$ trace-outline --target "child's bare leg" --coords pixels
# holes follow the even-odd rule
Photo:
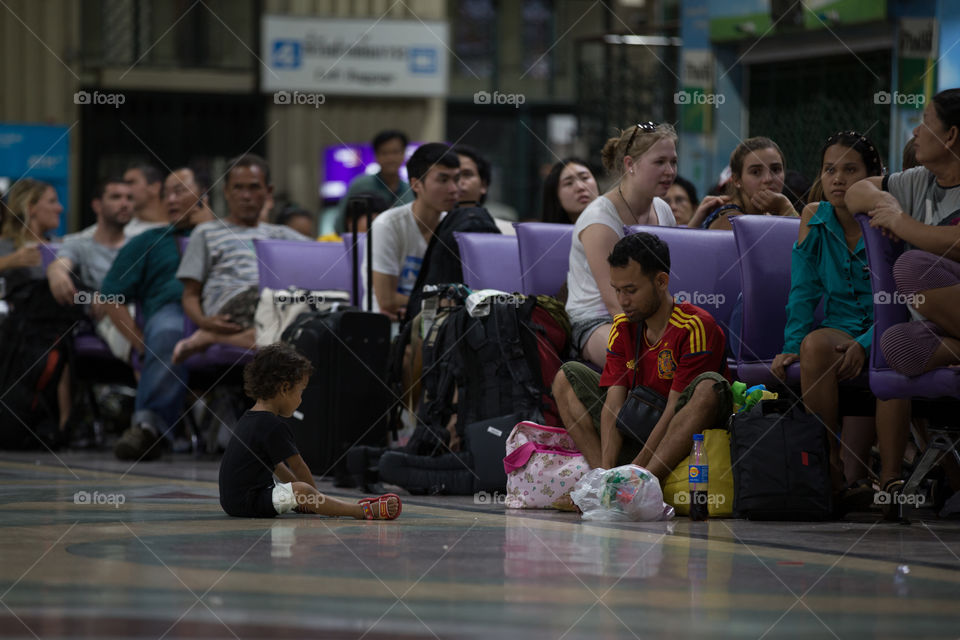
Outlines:
[[[336,516],[349,516],[359,519],[363,519],[363,510],[359,504],[351,504],[323,494],[309,484],[302,482],[293,482],[292,486],[300,510],[321,515]]]
[[[348,502],[322,494],[309,484],[295,481],[292,485],[300,510],[321,515],[334,516],[347,516],[359,519],[365,519],[364,509],[360,504]],[[395,516],[399,508],[399,502],[394,498],[390,498],[387,503],[387,509],[390,517]]]

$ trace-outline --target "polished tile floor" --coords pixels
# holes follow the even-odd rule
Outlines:
[[[577,515],[552,512],[507,513],[496,503],[475,504],[473,498],[407,498],[399,521],[383,523],[288,515],[270,521],[227,518],[217,505],[216,463],[183,458],[129,466],[99,454],[0,454],[0,638],[489,638],[943,638],[960,636],[960,522],[916,519],[910,526],[862,520],[819,524],[761,523],[731,520],[604,525],[581,522]]]

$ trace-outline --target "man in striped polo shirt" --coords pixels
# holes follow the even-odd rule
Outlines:
[[[286,226],[260,222],[259,215],[265,201],[273,189],[267,162],[256,154],[245,154],[229,161],[224,190],[229,213],[226,218],[199,225],[191,235],[177,273],[184,286],[183,310],[199,329],[178,343],[174,349],[173,360],[177,364],[217,342],[249,349],[255,348],[253,319],[259,297],[259,270],[253,239],[266,238],[308,241],[308,238]]]
[[[606,362],[601,375],[580,362],[565,362],[554,381],[553,389],[564,425],[591,467],[609,468],[631,463],[643,466],[663,481],[691,450],[692,435],[708,428],[724,428],[733,408],[726,361],[724,333],[707,311],[687,303],[675,303],[669,289],[670,254],[667,245],[652,233],[637,233],[619,240],[608,258],[612,284],[623,312],[615,318],[609,337]],[[644,386],[667,399],[664,411],[644,443],[625,437],[617,430],[617,417],[631,389]]]

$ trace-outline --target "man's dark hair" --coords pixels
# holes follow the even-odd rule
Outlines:
[[[477,166],[478,174],[484,186],[489,187],[491,183],[491,166],[488,160],[481,155],[475,148],[467,145],[458,145],[453,147],[453,151],[459,155],[463,155],[472,159]]]
[[[172,169],[169,175],[182,170],[187,170],[191,172],[195,184],[199,193],[198,194],[201,198],[205,195],[207,195],[211,186],[209,175],[203,170],[193,166],[187,165]]]
[[[406,165],[410,179],[422,180],[431,168],[438,165],[447,168],[460,168],[459,156],[445,143],[428,143],[419,147],[411,156]]]
[[[372,141],[372,146],[375,153],[383,144],[384,144],[394,139],[399,139],[402,143],[402,147],[406,148],[408,144],[408,138],[405,133],[398,130],[385,130],[376,134]]]
[[[136,163],[128,166],[125,172],[132,170],[137,170],[142,173],[147,184],[154,184],[163,181],[163,175],[159,169],[153,165],[148,163]]]
[[[244,367],[244,391],[250,398],[268,400],[277,396],[285,385],[293,386],[312,374],[313,368],[311,362],[286,343],[277,343],[261,348],[257,353],[253,360]]]
[[[286,225],[292,219],[296,217],[304,217],[308,219],[312,222],[314,221],[314,215],[305,209],[295,205],[288,205],[276,213],[274,219],[274,223],[280,225]]]
[[[229,184],[232,172],[235,168],[242,167],[256,167],[260,169],[264,176],[265,183],[268,187],[271,183],[270,170],[268,162],[262,157],[256,154],[250,153],[246,153],[227,160],[228,170],[225,181]]]
[[[124,180],[122,176],[112,175],[98,182],[95,188],[94,199],[102,199],[107,189],[110,184],[120,184],[127,185],[128,183]]]
[[[650,277],[661,271],[669,274],[670,268],[670,257],[668,245],[658,237],[649,233],[641,232],[626,236],[618,241],[608,257],[608,262],[611,267],[623,268],[628,266],[628,262],[632,259],[640,265],[644,274]]]

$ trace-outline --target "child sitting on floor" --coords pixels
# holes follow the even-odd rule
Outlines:
[[[358,519],[393,519],[399,516],[403,505],[396,494],[386,494],[376,498],[365,498],[354,504],[323,495],[317,490],[313,476],[297,449],[290,427],[279,417],[290,417],[300,404],[302,393],[312,372],[312,364],[287,344],[274,344],[261,349],[244,370],[244,391],[257,402],[238,422],[222,460],[219,474],[220,504],[228,515],[242,517],[273,517],[293,510],[332,516],[351,516]],[[274,483],[274,475],[280,480]]]

